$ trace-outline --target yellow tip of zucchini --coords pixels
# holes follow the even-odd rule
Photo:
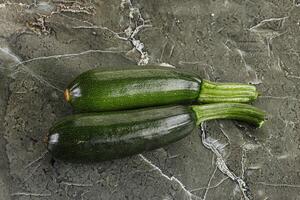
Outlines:
[[[64,92],[64,98],[68,103],[70,100],[70,93],[68,89],[67,88]]]

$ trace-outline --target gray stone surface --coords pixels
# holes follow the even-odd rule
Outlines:
[[[300,108],[299,98],[300,90],[300,2],[296,0],[253,0],[249,1],[229,0],[152,1],[140,0],[133,1],[123,0],[102,1],[98,0],[60,1],[0,0],[0,199],[64,199],[101,199],[105,200],[142,199],[205,199],[209,200],[222,199],[254,199],[263,200],[300,199],[300,137],[299,130]],[[195,72],[207,79],[219,81],[246,82],[256,84],[262,96],[253,104],[268,112],[268,120],[262,129],[253,129],[237,122],[220,120],[203,124],[202,131],[197,131],[179,142],[160,149],[124,159],[94,164],[71,164],[52,160],[43,143],[43,139],[52,123],[61,117],[72,113],[71,109],[63,100],[63,89],[70,80],[82,72],[92,68],[130,64],[155,64],[172,65],[185,70]]]

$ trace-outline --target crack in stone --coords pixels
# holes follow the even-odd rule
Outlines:
[[[197,64],[206,65],[208,64],[198,61],[180,61],[178,62],[181,66],[183,64],[187,64],[196,65]]]
[[[76,26],[72,28],[75,29],[99,29],[103,30],[108,31],[114,35],[117,38],[124,41],[129,41],[134,48],[130,51],[134,50],[138,51],[140,55],[140,59],[137,64],[140,65],[144,65],[148,64],[150,58],[149,57],[148,52],[144,50],[144,43],[142,42],[138,39],[136,37],[141,31],[142,30],[153,26],[149,23],[150,21],[143,18],[139,8],[133,6],[131,0],[122,0],[120,5],[123,10],[127,4],[129,7],[129,18],[130,22],[128,28],[123,32],[118,33],[107,27],[99,25],[95,25],[90,22],[81,20],[67,16],[61,13],[61,10],[53,12],[52,12],[50,16],[54,14],[59,14],[70,19],[78,21],[89,24],[89,26]],[[120,35],[124,34],[128,37],[124,37]],[[136,17],[134,16],[138,16],[136,20],[133,19]],[[86,14],[90,14],[92,13],[88,13]],[[133,20],[135,21],[134,23]]]
[[[300,188],[300,185],[287,184],[277,183],[279,184],[275,183],[272,183],[260,182],[256,182],[254,183],[259,184],[267,186],[277,187],[281,187],[296,188]]]
[[[30,167],[37,162],[38,162],[44,158],[48,152],[49,151],[46,151],[44,152],[37,158],[25,166],[24,169],[26,169]]]
[[[226,44],[229,42],[228,38],[225,42],[221,42],[221,44],[225,47],[228,52],[232,52],[232,49]]]
[[[300,76],[290,75],[287,75],[285,76],[289,78],[300,79]]]
[[[279,32],[283,27],[286,19],[290,17],[287,16],[286,17],[276,18],[272,18],[263,20],[259,23],[251,28],[248,30],[262,36],[271,40],[281,35],[282,33]],[[274,27],[272,26],[273,24],[277,26],[278,27]],[[274,30],[275,29],[277,30]]]
[[[122,32],[118,33],[114,31],[109,28],[104,26],[99,26],[93,25],[91,26],[76,26],[72,28],[75,29],[99,29],[107,31],[111,33],[117,38],[121,40],[128,41],[129,39],[130,38],[123,37],[119,35],[126,33],[124,32]]]
[[[260,39],[261,43],[262,43],[267,46],[267,50],[269,58],[274,61],[274,64],[270,66],[274,66],[274,69],[278,71],[282,71],[281,66],[280,59],[278,56],[277,59],[272,51],[272,40],[282,35],[288,32],[284,30],[283,29],[285,21],[285,20],[290,17],[286,17],[276,18],[272,18],[263,20],[258,24],[250,28],[249,31],[254,33],[258,35]],[[276,58],[278,62],[276,63],[275,63]]]
[[[245,175],[245,170],[246,166],[245,168],[246,164],[245,166],[247,160],[247,156],[246,152],[247,154],[247,149],[243,147],[245,146],[243,145],[242,144],[243,149],[242,147],[242,155],[241,164],[242,168],[241,166],[242,169],[241,176],[242,179],[246,178],[244,177]]]
[[[194,65],[202,65],[206,67],[209,67],[212,73],[212,78],[209,74],[208,72],[207,74],[206,68],[202,68],[204,69],[204,72],[207,78],[211,80],[213,80],[213,78],[215,70],[216,69],[212,68],[214,67],[206,63],[199,61],[179,61],[178,64],[181,65],[187,64]]]
[[[74,57],[78,56],[83,55],[94,53],[121,53],[125,51],[118,51],[104,50],[96,49],[94,50],[89,50],[77,53],[62,54],[47,56],[38,57],[26,60],[18,63],[14,65],[10,66],[10,68],[14,68],[20,65],[39,60],[44,60],[56,58],[55,59],[63,58]]]
[[[168,41],[166,41],[163,45],[163,47],[159,60],[160,63],[162,61],[164,52],[165,52],[165,49],[168,43]]]
[[[64,9],[58,11],[52,12],[49,17],[54,14],[60,14],[73,20],[80,21],[84,23],[90,24],[92,26],[82,26],[72,27],[75,29],[100,29],[108,31],[112,33],[116,37],[121,40],[130,42],[136,51],[137,50],[140,54],[140,59],[137,64],[142,65],[148,64],[150,58],[149,58],[148,54],[144,49],[144,44],[138,39],[136,39],[136,35],[142,30],[148,27],[152,27],[148,20],[146,20],[143,18],[139,8],[133,6],[131,0],[121,0],[121,8],[124,8],[125,4],[129,6],[129,14],[130,23],[128,28],[124,32],[127,36],[126,38],[119,35],[123,33],[118,33],[112,30],[107,27],[101,26],[96,26],[91,23],[86,21],[82,21],[65,15],[61,13]],[[21,62],[11,67],[16,67],[23,64],[37,60],[47,59],[54,58],[69,57],[81,55],[89,53],[97,52],[108,53],[121,53],[119,52],[108,51],[102,50],[90,50],[76,54],[69,54],[57,55],[42,57],[38,57]],[[49,83],[47,85],[60,91],[61,90]],[[72,4],[77,4],[80,6],[80,2],[71,1]],[[55,1],[55,3],[69,3],[62,1]],[[84,12],[86,11],[81,9],[79,8],[78,12]],[[35,76],[37,78],[41,81],[41,77]],[[11,3],[7,2],[3,6]],[[32,6],[26,4],[27,8],[28,7]],[[133,22],[136,15],[137,19]],[[25,4],[17,4],[20,5],[25,6]],[[68,8],[67,11],[71,11]],[[90,12],[85,14],[91,14]],[[34,72],[30,72],[31,74]]]
[[[17,70],[16,70],[10,75],[13,76],[15,74],[20,72],[23,71],[29,74],[34,78],[47,86],[48,86],[62,93],[64,92],[63,89],[61,89],[56,86],[52,84],[48,81],[46,80],[41,76],[37,74],[30,69],[26,66],[23,66],[21,69]]]
[[[11,170],[10,166],[11,164],[7,151],[7,147],[8,143],[7,138],[6,138],[4,133],[2,134],[1,135],[1,140],[5,141],[4,142],[5,157],[4,157],[7,163],[7,173],[8,171],[7,179],[8,185],[11,185],[11,180],[13,180],[13,175],[11,174]],[[7,79],[7,84],[6,86],[8,87],[7,91],[7,95],[5,99],[4,98],[5,103],[3,112],[3,119],[3,125],[5,124],[5,120],[8,113],[8,107],[10,98],[12,93],[8,86],[14,81],[11,79]],[[10,51],[9,48],[5,47],[1,47],[1,52],[7,55],[12,58],[13,61],[17,63],[18,62],[20,61],[19,58]],[[11,192],[11,187],[8,187],[8,190],[10,194]],[[6,127],[4,125],[3,130],[5,132]],[[4,68],[4,70],[7,70],[7,68]]]
[[[107,27],[99,25],[93,25],[92,23],[88,22],[91,26],[76,26],[72,28],[75,29],[99,29],[107,31],[111,33],[117,38],[124,41],[129,41],[134,48],[130,51],[135,50],[136,50],[141,54],[140,59],[137,64],[140,65],[144,65],[148,64],[150,58],[149,57],[148,52],[144,51],[144,44],[140,40],[136,39],[136,35],[142,30],[146,28],[152,27],[152,25],[146,23],[149,23],[149,20],[145,20],[142,16],[141,12],[140,12],[139,8],[133,6],[131,0],[122,0],[120,5],[122,9],[124,9],[126,4],[129,5],[129,14],[130,23],[129,27],[122,32],[118,33]],[[135,15],[139,16],[135,23],[131,22],[133,21]],[[120,35],[124,34],[128,37],[126,37]],[[140,26],[136,24],[141,23]]]
[[[263,148],[268,155],[270,159],[274,159],[273,165],[274,164],[276,163],[277,165],[278,171],[279,169],[282,173],[284,170],[285,169],[282,169],[277,157],[273,155],[273,154],[270,148],[268,148],[265,144],[260,142],[257,138],[251,135],[247,132],[244,133],[250,138],[254,140],[253,141],[257,144],[258,144],[258,146]],[[250,145],[244,144],[243,146],[243,150],[247,151],[246,152],[252,149],[253,147],[248,146]],[[255,170],[261,168],[260,166],[254,166],[254,168],[251,169],[254,169]],[[247,168],[250,170],[251,168]]]
[[[230,139],[228,135],[222,127],[223,127],[223,125],[220,121],[219,124],[220,128],[219,128],[224,136],[226,137],[229,145],[231,145]],[[225,148],[227,146],[226,144]]]
[[[144,43],[143,43],[138,39],[136,39],[137,34],[142,30],[146,28],[153,27],[151,26],[153,25],[149,24],[149,20],[145,20],[142,16],[141,12],[140,12],[139,8],[133,6],[131,0],[122,0],[120,5],[122,9],[124,9],[126,4],[129,6],[129,18],[130,20],[129,27],[122,32],[118,33],[107,27],[99,25],[96,25],[90,24],[90,26],[76,26],[72,28],[75,29],[99,29],[107,31],[111,33],[117,38],[123,41],[129,41],[134,48],[130,51],[134,50],[138,51],[140,54],[140,59],[137,64],[140,65],[144,65],[148,64],[149,60],[148,52],[144,51]],[[134,19],[135,15],[139,16],[138,17],[138,18],[134,24],[132,20]],[[120,35],[126,34],[126,37]],[[140,25],[136,25],[139,24],[140,22]]]
[[[85,187],[93,187],[93,184],[85,184],[81,183],[67,182],[64,181],[60,183],[60,184],[68,186]]]
[[[85,199],[84,198],[84,195],[90,192],[91,191],[87,190],[83,192],[82,192],[80,196],[81,198],[81,200]]]
[[[165,52],[167,46],[169,42],[169,40],[166,40],[163,45],[163,50],[162,48],[161,54],[158,60],[159,60],[160,64],[162,62]],[[172,45],[168,56],[170,59],[174,51],[175,47],[175,42],[171,39],[170,40],[172,43]]]
[[[23,192],[15,192],[17,193],[12,193],[11,196],[23,196],[38,197],[47,197],[51,196],[51,193],[37,193]]]
[[[300,101],[300,99],[296,98],[292,96],[275,96],[269,95],[265,95],[263,96],[259,96],[259,98],[264,99],[262,98],[271,99],[285,100]]]
[[[261,42],[267,46],[267,50],[269,58],[270,56],[274,57],[274,54],[271,49],[273,39],[274,39],[286,33],[287,33],[287,31],[283,31],[284,24],[286,19],[289,18],[288,15],[287,17],[275,18],[266,19],[261,21],[261,22],[254,26],[249,29],[249,31],[254,33],[258,35],[260,39]]]
[[[5,54],[6,54],[12,58],[12,60],[16,62],[16,63],[20,63],[21,62],[19,58],[14,54],[11,52],[9,48],[5,47],[4,48],[0,47],[0,51],[4,53]]]
[[[4,141],[3,144],[4,148],[4,155],[3,157],[6,163],[5,164],[7,167],[7,171],[4,169],[2,170],[8,172],[6,183],[9,186],[12,179],[12,177],[10,165],[11,164],[8,156],[7,149],[8,142],[4,135],[5,130],[5,126],[2,126],[4,132],[0,133],[0,139]],[[8,91],[7,98],[4,100],[6,105],[5,106],[3,113],[3,122],[0,122],[4,125],[5,121],[5,118],[7,114],[7,109],[9,100],[11,93],[9,89]],[[11,190],[11,187],[8,187],[8,191],[10,194]],[[1,179],[3,178],[2,176]],[[7,183],[8,181],[8,184]]]
[[[205,127],[205,123],[202,123],[201,126],[200,132],[199,132],[202,139],[202,142],[205,147],[210,150],[216,155],[217,159],[216,165],[221,172],[227,176],[232,180],[237,183],[242,194],[245,200],[249,200],[253,199],[252,195],[249,188],[244,180],[236,175],[229,169],[222,155],[219,151],[217,147],[211,141],[207,140]]]
[[[245,69],[249,77],[252,75],[250,74],[254,74],[254,80],[250,81],[249,83],[256,85],[262,83],[262,82],[258,77],[256,71],[249,65],[247,63],[245,59],[245,52],[237,48],[236,49],[236,50],[240,56],[241,57],[241,61],[243,62]]]
[[[206,188],[202,199],[205,200],[207,196],[207,194],[209,190],[211,183],[211,182],[213,179],[217,170],[217,166],[215,166],[215,168],[210,178],[209,179],[208,183]]]
[[[159,172],[161,176],[162,176],[170,181],[175,182],[180,185],[180,186],[182,189],[187,195],[190,200],[194,197],[195,198],[201,200],[203,199],[201,198],[200,197],[193,194],[188,190],[186,188],[182,182],[175,177],[173,176],[170,177],[164,173],[162,171],[159,167],[154,164],[149,160],[141,154],[138,155],[143,159],[141,160],[143,160],[147,163],[152,167],[153,167],[154,170]]]
[[[15,74],[23,71],[28,73],[42,83],[43,83],[48,86],[55,89],[60,92],[63,93],[63,89],[61,89],[56,86],[52,84],[41,76],[32,71],[31,69],[24,65],[25,64],[32,62],[41,60],[56,59],[66,58],[75,57],[79,56],[84,55],[95,53],[114,53],[119,54],[117,53],[122,53],[125,51],[118,51],[104,50],[96,49],[94,50],[89,50],[77,53],[60,54],[56,55],[46,56],[38,57],[30,59],[24,61],[20,61],[17,63],[13,65],[9,66],[9,70],[11,70],[12,71],[11,76],[12,76]],[[21,65],[23,65],[23,67],[19,69],[17,68]]]
[[[224,178],[218,182],[218,183],[213,186],[208,187],[204,187],[196,188],[189,191],[193,192],[201,190],[210,189],[217,188],[219,186],[225,181],[229,179],[229,177],[226,177]]]
[[[23,183],[27,182],[33,175],[41,165],[40,162],[32,171],[24,180]]]

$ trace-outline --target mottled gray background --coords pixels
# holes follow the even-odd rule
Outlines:
[[[300,134],[299,129],[300,109],[299,96],[300,88],[300,0],[293,0],[108,0],[80,0],[76,1],[58,0],[52,1],[32,0],[0,0],[0,199],[42,199],[61,200],[70,199],[133,200],[140,199],[171,200],[204,199],[208,200],[225,199],[254,199],[263,200],[300,199]],[[230,81],[256,84],[262,96],[253,104],[267,111],[269,120],[262,129],[254,129],[236,122],[220,120],[207,123],[202,126],[203,131],[196,131],[186,138],[176,143],[160,149],[124,159],[90,165],[72,164],[52,160],[43,143],[43,138],[54,121],[72,112],[70,106],[64,102],[62,91],[68,82],[77,75],[86,70],[103,66],[124,65],[130,64],[152,64],[173,66],[198,73],[203,77],[215,81]]]

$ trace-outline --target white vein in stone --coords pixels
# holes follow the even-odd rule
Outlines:
[[[254,80],[251,81],[251,84],[255,84],[256,85],[262,83],[262,81],[258,79],[258,77],[256,71],[248,64],[247,63],[245,59],[245,52],[237,48],[236,49],[236,50],[240,56],[241,57],[241,61],[243,62],[245,69],[248,74],[249,77],[251,72],[252,73],[254,74]]]
[[[284,23],[285,19],[289,18],[287,15],[286,17],[276,18],[271,18],[263,20],[259,23],[256,25],[250,28],[249,30],[253,32],[275,32],[271,30],[261,29],[260,28],[260,27],[270,22],[279,22]],[[281,25],[282,27],[282,24]]]
[[[228,168],[224,159],[221,153],[219,152],[218,147],[216,147],[214,143],[213,143],[209,140],[207,140],[205,127],[204,124],[206,123],[202,123],[201,126],[201,130],[200,134],[201,134],[202,142],[205,147],[209,149],[217,156],[217,160],[216,164],[218,168],[223,174],[227,175],[230,179],[234,181],[238,184],[239,188],[242,193],[245,200],[250,200],[251,198],[249,194],[248,195],[249,190],[244,180],[236,175]]]
[[[188,64],[194,65],[198,64],[203,65],[209,65],[205,63],[200,61],[179,61],[178,63],[179,65]]]
[[[94,50],[90,50],[84,51],[77,53],[59,54],[58,55],[44,56],[34,58],[23,61],[11,66],[10,67],[10,68],[14,68],[20,65],[39,60],[56,59],[72,57],[74,57],[88,54],[95,53],[120,53],[124,51],[118,51],[104,50],[96,49]]]
[[[65,181],[61,182],[60,184],[70,186],[85,187],[91,187],[94,185],[92,184],[85,184],[81,183],[67,182],[63,182]]]
[[[11,52],[9,48],[5,47],[0,47],[0,51],[12,58],[12,60],[16,62],[16,63],[20,63],[21,62],[19,58],[14,54]]]
[[[213,186],[207,187],[203,187],[197,188],[190,190],[192,192],[201,190],[210,189],[216,188],[226,181],[227,180],[230,178],[226,176],[225,178],[221,179],[218,183]]]
[[[24,196],[39,197],[46,197],[51,196],[51,193],[37,193],[23,192],[15,192],[17,193],[12,193],[11,196]]]
[[[49,151],[46,151],[44,152],[38,157],[34,160],[25,166],[24,169],[26,169],[30,167],[37,162],[38,162],[43,159],[48,152]]]
[[[245,165],[247,160],[247,156],[246,152],[247,154],[247,149],[242,148],[242,153],[243,151],[242,156],[242,160],[241,161],[242,171],[241,178],[244,179],[245,171],[245,167],[246,169]]]
[[[170,177],[164,173],[162,171],[159,167],[154,164],[149,160],[141,154],[138,155],[155,170],[159,172],[161,176],[162,176],[170,181],[178,183],[182,189],[187,195],[190,200],[191,200],[193,196],[195,198],[201,200],[201,198],[193,194],[188,190],[186,188],[182,182],[175,177],[173,176]]]
[[[88,22],[90,26],[76,26],[72,28],[77,29],[99,29],[107,31],[111,33],[117,38],[124,41],[128,41],[131,43],[135,50],[136,50],[141,54],[140,59],[137,64],[140,65],[144,65],[148,64],[149,60],[148,52],[144,51],[144,43],[142,42],[138,39],[136,39],[136,35],[142,30],[149,27],[153,27],[152,26],[151,24],[146,24],[150,21],[149,20],[145,20],[142,16],[141,12],[140,12],[139,8],[133,6],[131,0],[121,0],[120,8],[124,9],[126,4],[129,5],[129,14],[130,24],[129,26],[124,32],[118,33],[107,27],[100,25],[93,25],[92,23]],[[137,22],[138,21],[142,22],[142,24],[140,25],[136,26],[136,24],[131,21],[134,17],[135,12],[138,16]],[[120,35],[125,33],[128,37],[124,37]]]
[[[111,33],[117,38],[121,40],[123,40],[127,41],[128,39],[128,38],[120,36],[120,34],[124,33],[123,32],[119,33],[116,32],[107,27],[103,26],[99,26],[100,25],[96,26],[76,26],[72,28],[75,29],[99,29],[107,31]]]
[[[277,183],[272,183],[260,182],[256,182],[254,183],[263,185],[267,186],[278,187],[283,187],[296,188],[300,188],[300,185],[287,184]]]
[[[206,200],[207,194],[209,190],[211,183],[214,177],[217,170],[217,166],[216,166],[209,180],[206,188],[203,196],[203,200]]]
[[[64,92],[63,90],[52,84],[48,81],[46,80],[41,76],[37,74],[26,66],[24,66],[19,70],[17,70],[13,73],[11,75],[15,74],[22,71],[26,72],[32,76],[34,78],[40,82],[62,93]]]
[[[197,64],[205,66],[203,69],[204,69],[204,72],[208,79],[212,80],[213,77],[210,76],[206,69],[208,69],[205,67],[209,67],[210,68],[212,72],[214,72],[214,68],[210,65],[206,63],[199,61],[179,61],[178,64],[180,65],[184,65],[188,64],[189,65],[199,65]]]
[[[41,163],[40,163],[31,171],[33,172],[29,172],[31,173],[24,179],[23,183],[27,182],[33,175],[41,165]]]
[[[296,98],[292,96],[275,96],[269,95],[265,95],[263,96],[259,96],[259,98],[263,99],[264,98],[271,99],[286,100],[300,101],[300,99]]]
[[[290,75],[285,75],[289,78],[300,79],[300,76]]]
[[[89,50],[77,53],[73,53],[63,54],[54,55],[38,57],[19,62],[13,65],[9,66],[10,70],[14,71],[11,75],[15,74],[22,71],[29,73],[30,75],[42,83],[60,92],[63,92],[63,90],[52,84],[41,76],[37,74],[28,67],[27,66],[23,66],[21,69],[17,70],[17,67],[28,63],[41,60],[56,59],[66,58],[75,57],[83,55],[85,55],[93,53],[120,53],[124,51],[119,51],[103,50],[97,49],[95,50]]]
[[[138,21],[141,21],[142,23],[142,24],[134,28],[134,30],[133,31],[131,26],[127,27],[131,30],[131,33],[129,37],[129,39],[134,47],[141,55],[139,62],[138,60],[138,65],[144,65],[148,64],[149,60],[148,52],[144,51],[144,43],[134,37],[141,31],[141,30],[148,27],[152,27],[152,25],[150,24],[146,24],[147,21],[143,18],[139,8],[133,6],[131,0],[125,0],[127,1],[122,0],[121,3],[121,8],[127,3],[129,6],[130,11],[129,13],[129,17],[131,21],[134,17],[134,13],[136,13],[138,16]]]

